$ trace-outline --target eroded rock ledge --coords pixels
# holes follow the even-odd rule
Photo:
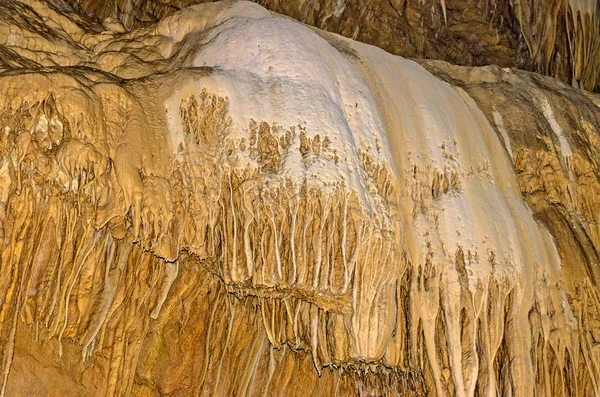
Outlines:
[[[1,393],[5,395],[344,395],[439,395],[588,396],[600,394],[598,314],[600,98],[533,74],[495,68],[469,69],[433,62],[416,63],[351,40],[309,28],[247,2],[201,4],[181,11],[152,26],[127,33],[118,29],[103,31],[41,2],[30,0],[2,5],[0,31],[5,39],[0,75],[0,156],[1,269],[0,288]]]

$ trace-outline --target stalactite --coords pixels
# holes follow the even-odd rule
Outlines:
[[[10,394],[13,360],[23,353],[19,335],[37,330],[40,344],[56,347],[57,356],[73,368],[86,368],[80,376],[102,395],[186,394],[253,395],[289,391],[325,395],[340,394],[472,396],[477,395],[598,395],[599,363],[595,345],[600,301],[595,284],[598,245],[597,191],[598,103],[571,88],[559,88],[582,103],[587,112],[577,113],[558,100],[555,86],[539,87],[507,98],[478,86],[476,73],[461,85],[461,73],[438,66],[437,73],[453,83],[444,82],[413,62],[283,19],[249,3],[224,3],[189,8],[153,27],[119,35],[87,32],[86,40],[76,37],[87,65],[0,73],[0,84],[9,95],[0,99],[0,139],[2,234],[0,283],[1,395]],[[126,56],[108,66],[98,60],[117,50],[145,62],[134,79],[125,68]],[[536,78],[503,74],[501,78],[484,76],[497,86],[527,84]],[[565,246],[577,242],[581,280],[575,280]],[[519,131],[518,109],[532,113],[527,131]],[[506,101],[527,98],[527,106],[513,110]],[[556,233],[567,221],[570,235]]]

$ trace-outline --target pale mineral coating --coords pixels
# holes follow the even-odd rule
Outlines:
[[[156,25],[128,32],[115,19],[98,26],[35,0],[0,3],[0,156],[0,342],[0,394],[108,396],[275,395],[600,396],[599,274],[600,220],[600,97],[534,75],[498,69],[466,69],[433,62],[418,64],[364,44],[310,28],[245,1],[197,5],[166,17]]]
[[[461,65],[478,66],[494,64],[506,67],[524,68],[555,77],[586,90],[600,91],[600,36],[597,0],[357,0],[253,0],[271,10],[286,15],[309,25],[374,45],[401,56],[444,60]],[[119,29],[146,26],[187,6],[213,0],[48,0],[63,8],[71,6],[84,16],[111,24],[117,19],[124,24]]]

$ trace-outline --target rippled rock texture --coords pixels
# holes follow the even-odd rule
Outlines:
[[[158,24],[129,32],[115,19],[100,26],[46,3],[30,0],[0,4],[0,110],[0,362],[0,392],[4,395],[68,395],[95,396],[284,395],[591,396],[600,394],[600,304],[598,285],[600,254],[600,97],[538,75],[497,67],[467,68],[431,61],[412,62],[365,44],[308,27],[244,1],[196,5],[162,19]]]
[[[530,70],[555,77],[575,86],[590,90],[600,91],[600,35],[598,13],[600,6],[596,0],[352,0],[254,0],[272,11],[284,14],[309,25],[374,45],[400,56],[443,60],[460,65],[479,66],[492,64]],[[102,21],[108,18],[117,19],[127,28],[146,26],[189,5],[207,2],[212,0],[52,0],[55,4],[70,5],[88,17]]]

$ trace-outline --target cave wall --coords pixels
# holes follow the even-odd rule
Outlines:
[[[1,389],[3,395],[132,395],[137,396],[246,395],[441,395],[598,396],[600,375],[598,270],[600,241],[600,134],[599,96],[537,74],[494,66],[479,68],[456,66],[440,61],[410,61],[365,44],[303,25],[248,2],[201,4],[164,17],[158,24],[128,31],[114,19],[101,26],[41,0],[0,3],[1,160],[0,165],[0,293]]]
[[[322,0],[300,1],[258,0],[257,2],[270,10],[286,15],[312,26],[380,47],[391,53],[407,57],[444,60],[454,64],[469,66],[495,65],[525,69],[548,75],[590,91],[597,90],[600,72],[600,37],[597,14],[598,5],[595,0],[439,0],[410,1],[406,0]],[[108,18],[118,19],[127,28],[146,26],[189,5],[201,3],[209,0],[108,0],[98,1],[76,0],[59,0],[68,3],[85,15],[101,22]]]

